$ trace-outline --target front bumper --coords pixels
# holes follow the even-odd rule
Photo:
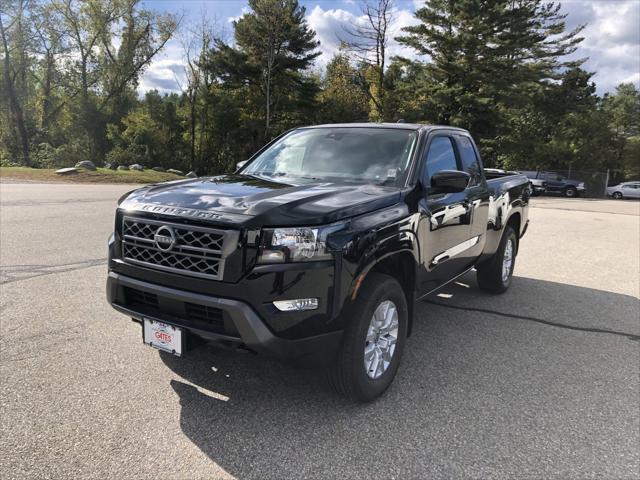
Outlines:
[[[342,337],[342,330],[296,339],[286,339],[275,335],[251,306],[243,301],[218,297],[176,289],[133,278],[111,271],[108,276],[107,285],[107,299],[114,308],[140,322],[145,318],[156,320],[184,328],[188,332],[209,341],[230,342],[242,345],[256,352],[305,364],[319,365],[327,363],[334,358]],[[135,301],[131,301],[129,292],[135,292]]]

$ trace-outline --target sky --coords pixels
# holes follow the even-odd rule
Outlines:
[[[573,58],[588,58],[583,67],[594,74],[598,94],[615,91],[615,86],[622,82],[632,82],[640,87],[640,0],[568,0],[562,2],[562,10],[569,14],[566,20],[568,29],[572,29],[581,24],[587,24],[581,35],[585,38]],[[334,54],[345,34],[345,28],[362,20],[359,0],[300,0],[301,5],[305,7],[308,24],[316,32],[322,55],[318,57],[316,68],[322,69]],[[232,41],[233,21],[249,10],[245,0],[185,0],[178,2],[171,0],[145,0],[146,8],[160,12],[170,12],[182,17],[183,26],[190,27],[199,24],[203,18],[215,26],[215,30],[229,41]],[[174,37],[143,74],[139,86],[141,92],[155,88],[162,92],[179,92],[184,83],[184,40]],[[400,33],[402,27],[416,23],[414,13],[424,0],[396,0],[393,33]],[[414,51],[397,43],[392,38],[388,47],[389,56],[399,55],[410,58],[419,59]]]

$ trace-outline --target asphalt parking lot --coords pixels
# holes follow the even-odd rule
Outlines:
[[[142,345],[140,328],[110,308],[105,301],[106,239],[112,228],[115,200],[131,186],[2,184],[0,216],[0,477],[5,478],[331,478],[640,478],[640,201],[533,199],[530,228],[521,245],[512,288],[500,297],[480,293],[471,273],[419,305],[415,325],[396,382],[383,398],[369,405],[353,405],[331,393],[318,374],[258,357],[202,347],[180,360]]]

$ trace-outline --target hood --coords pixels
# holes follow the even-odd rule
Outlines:
[[[225,175],[153,185],[134,191],[121,203],[120,208],[131,211],[137,210],[195,217],[219,223],[243,224],[243,226],[273,226],[318,225],[330,223],[393,205],[399,201],[401,191],[396,187],[369,185],[327,183],[310,183],[302,185],[292,185],[244,175]]]

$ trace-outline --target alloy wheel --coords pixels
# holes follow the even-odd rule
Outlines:
[[[513,253],[514,249],[513,246],[513,242],[510,238],[506,244],[503,256],[502,275],[502,279],[503,283],[506,283],[511,273],[513,262]]]
[[[389,367],[393,358],[398,338],[399,322],[398,311],[396,306],[391,300],[386,300],[379,304],[373,314],[368,328],[364,351],[364,368],[370,378],[375,379],[379,378]]]

